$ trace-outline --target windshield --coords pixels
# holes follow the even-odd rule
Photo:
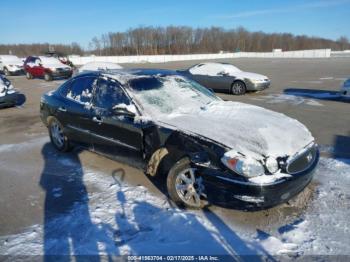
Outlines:
[[[224,72],[229,74],[231,73],[240,72],[242,71],[238,68],[230,64],[223,64]]]
[[[196,110],[207,105],[211,102],[221,100],[210,91],[197,83],[179,76],[168,76],[164,77],[158,76],[145,76],[137,78],[129,80],[129,84],[133,96],[148,114],[156,117],[160,114],[169,114],[179,112],[187,112],[191,110]]]

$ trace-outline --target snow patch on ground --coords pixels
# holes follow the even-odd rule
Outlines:
[[[121,254],[225,254],[236,255],[249,254],[297,256],[311,254],[339,255],[343,254],[350,255],[350,227],[348,221],[350,214],[350,160],[321,158],[314,180],[317,185],[313,196],[302,213],[297,215],[291,223],[284,223],[284,218],[275,225],[271,225],[267,228],[255,227],[252,220],[249,230],[231,220],[225,224],[218,215],[208,211],[184,211],[171,207],[166,198],[154,196],[143,186],[133,187],[121,182],[115,177],[93,170],[84,170],[83,183],[87,185],[93,185],[94,190],[78,201],[73,203],[71,209],[46,220],[45,225],[34,225],[26,229],[24,233],[0,237],[0,255],[11,255],[70,254],[78,255],[95,254],[107,254],[111,256]],[[55,186],[48,194],[59,200],[65,198],[65,188]],[[77,183],[76,177],[67,175],[67,183]],[[68,160],[65,164],[72,165]]]
[[[22,150],[27,147],[32,147],[33,145],[42,144],[49,141],[48,137],[42,137],[33,139],[27,141],[17,144],[4,144],[0,145],[0,153],[1,153],[8,151],[18,151]]]
[[[311,99],[306,99],[306,98],[291,94],[270,94],[272,95],[267,95],[259,97],[253,97],[250,99],[261,101],[265,101],[265,102],[270,104],[285,103],[296,105],[304,104],[312,106],[323,106],[323,104],[315,100]]]
[[[318,78],[321,80],[332,80],[335,78],[333,77],[326,76],[324,77]]]
[[[322,84],[323,82],[321,79],[319,80],[314,80],[302,81],[296,80],[290,82],[294,83],[298,83],[311,84]]]

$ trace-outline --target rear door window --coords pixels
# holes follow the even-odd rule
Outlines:
[[[87,105],[91,103],[92,95],[93,90],[96,85],[97,81],[97,77],[80,77],[70,81],[70,82],[68,86],[62,86],[61,94],[67,98],[76,102]]]
[[[194,75],[214,76],[217,76],[219,72],[223,71],[223,67],[221,65],[217,64],[202,64],[190,69],[190,73],[191,73]]]

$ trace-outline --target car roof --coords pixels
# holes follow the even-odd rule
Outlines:
[[[216,65],[232,65],[232,64],[224,62],[205,62],[197,64],[194,66],[205,65],[213,65],[211,64]]]
[[[135,69],[117,69],[102,71],[104,70],[98,71],[91,71],[83,72],[77,75],[76,77],[87,76],[96,76],[103,75],[108,77],[109,76],[116,76],[123,75],[136,76],[134,77],[141,76],[159,76],[180,75],[179,73],[173,70],[161,69],[153,69],[137,68]]]
[[[179,73],[173,70],[162,69],[158,69],[140,68],[137,68],[133,69],[128,69],[118,70],[119,71],[132,75],[138,76],[142,75],[149,76],[156,76],[160,75],[162,76],[175,75],[179,75]],[[117,69],[116,71],[117,73]]]

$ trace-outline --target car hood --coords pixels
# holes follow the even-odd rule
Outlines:
[[[249,72],[239,71],[241,72],[233,72],[229,73],[229,75],[239,78],[243,79],[246,78],[253,80],[269,79],[267,78],[269,77],[260,74]]]
[[[314,139],[308,129],[298,121],[282,114],[259,107],[242,103],[219,101],[213,102],[206,106],[198,109],[190,108],[182,108],[175,112],[168,115],[158,115],[157,120],[176,129],[213,140],[229,148],[245,155],[260,159],[268,156],[275,157],[292,156],[309,144],[314,141]]]
[[[4,64],[9,65],[11,65],[20,66],[18,67],[23,66],[23,62],[20,60],[14,60],[12,61],[4,61]]]

